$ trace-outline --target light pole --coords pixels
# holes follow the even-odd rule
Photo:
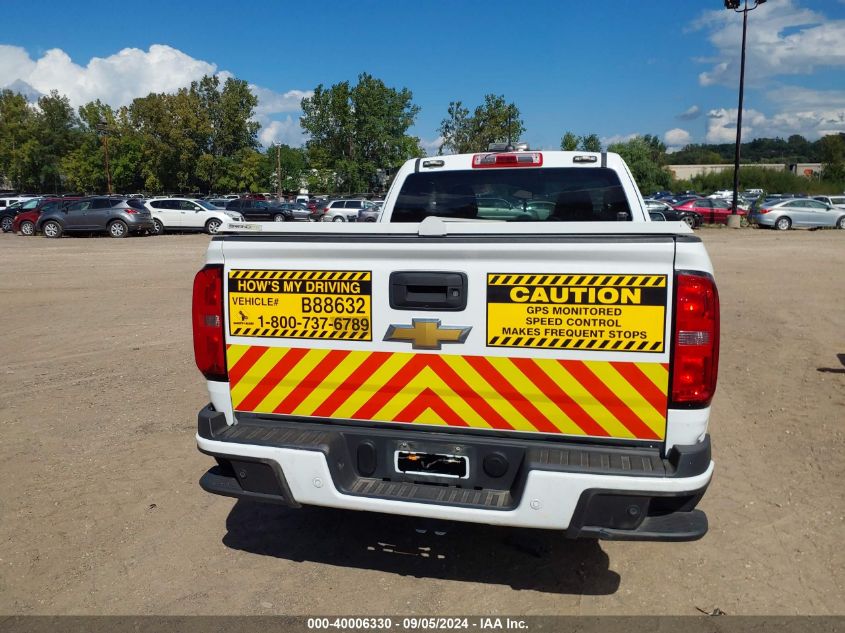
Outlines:
[[[98,132],[102,135],[104,147],[105,168],[107,179],[108,194],[112,196],[112,185],[109,161],[108,136],[108,123],[105,118],[101,118],[96,127]]]
[[[725,8],[743,14],[743,20],[739,90],[736,137],[735,156],[733,188],[733,201],[731,213],[728,219],[728,226],[735,228],[740,228],[740,217],[737,212],[738,206],[738,196],[739,180],[741,133],[744,90],[745,58],[747,23],[748,12],[755,9],[760,5],[766,2],[766,0],[754,0],[753,6],[749,8],[748,0],[744,0],[744,7],[740,8],[741,0],[724,0]]]

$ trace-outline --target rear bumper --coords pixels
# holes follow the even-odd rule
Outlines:
[[[207,408],[200,413],[197,443],[201,451],[215,457],[219,463],[202,477],[200,485],[210,493],[295,506],[310,505],[508,526],[565,530],[566,536],[626,540],[696,540],[708,531],[705,513],[694,509],[712,478],[709,437],[700,444],[675,450],[668,460],[660,460],[654,449],[582,446],[555,442],[519,442],[431,432],[412,433],[385,429],[314,424],[300,421],[252,420],[228,428],[222,415]],[[459,450],[470,456],[472,480],[459,483],[439,477],[411,477],[397,472],[385,462],[399,445],[414,450],[436,452]],[[491,452],[505,457],[505,473],[491,477],[482,458]],[[361,444],[369,445],[362,458]]]

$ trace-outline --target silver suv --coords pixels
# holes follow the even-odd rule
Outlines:
[[[41,214],[36,223],[36,230],[41,231],[46,238],[57,238],[66,232],[107,232],[112,238],[124,238],[130,233],[142,234],[153,230],[154,227],[150,211],[144,207],[143,201],[134,198],[97,196],[79,200],[67,206],[57,207]]]
[[[376,206],[371,202],[366,200],[356,199],[341,199],[329,201],[323,208],[321,220],[325,222],[354,222],[358,220],[359,211]]]

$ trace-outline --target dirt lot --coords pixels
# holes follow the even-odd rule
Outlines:
[[[254,505],[208,495],[196,483],[211,461],[196,451],[193,438],[196,412],[208,399],[193,362],[189,319],[192,276],[203,260],[207,237],[41,239],[0,234],[0,321],[2,325],[0,403],[0,614],[105,614],[694,614],[717,607],[730,614],[842,614],[845,582],[845,231],[700,230],[717,269],[723,306],[721,374],[711,427],[718,473],[701,506],[710,515],[711,531],[701,542],[682,544],[567,542],[559,534],[459,525],[444,536],[417,533],[419,521],[372,514]]]

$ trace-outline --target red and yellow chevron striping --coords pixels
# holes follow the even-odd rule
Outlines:
[[[577,361],[515,357],[379,352],[231,345],[227,351],[232,402],[236,411],[433,425],[627,439],[662,440],[665,436],[668,382],[668,364],[639,362]]]

